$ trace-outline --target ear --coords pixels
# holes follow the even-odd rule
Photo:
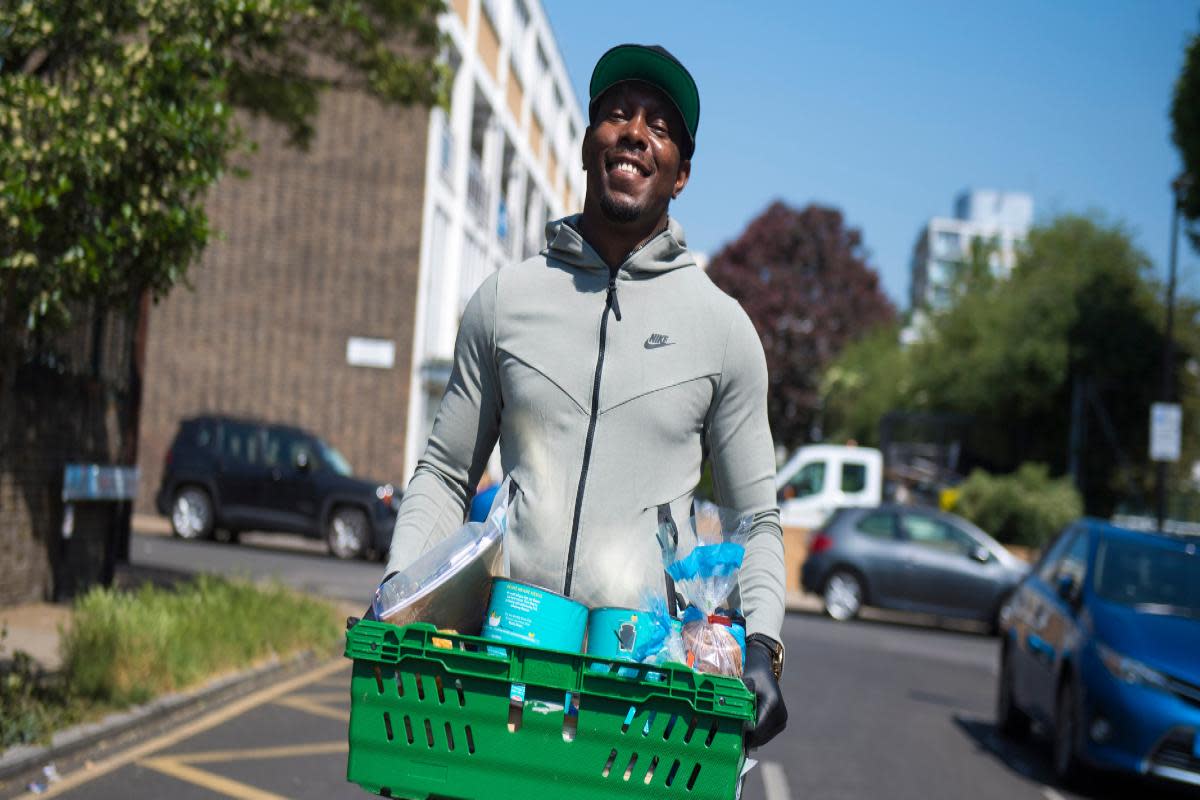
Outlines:
[[[592,137],[593,129],[589,124],[585,129],[581,144],[581,149],[580,153],[583,166],[583,171],[588,172],[588,152]]]
[[[690,172],[691,164],[690,159],[685,159],[680,161],[672,193],[672,199],[677,198],[682,192],[686,186],[690,178]]]

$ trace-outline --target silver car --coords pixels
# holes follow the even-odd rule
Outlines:
[[[839,621],[855,618],[864,605],[979,620],[997,629],[1000,608],[1030,567],[973,524],[960,517],[926,508],[887,504],[879,507],[838,509],[810,539],[809,552],[802,569],[801,582],[805,591],[821,595],[827,615]]]

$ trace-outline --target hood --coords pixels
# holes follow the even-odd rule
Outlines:
[[[668,227],[629,255],[620,269],[636,277],[645,277],[696,264],[695,258],[687,249],[683,227],[673,218],[668,218]],[[542,253],[572,266],[608,272],[609,267],[578,231],[579,214],[548,222],[546,228],[547,247]]]
[[[1200,649],[1200,620],[1185,617],[1139,612],[1131,607],[1094,598],[1092,605],[1095,638],[1123,655],[1142,662],[1175,678],[1200,686],[1200,659],[1195,658]]]

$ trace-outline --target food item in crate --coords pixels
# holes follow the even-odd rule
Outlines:
[[[487,614],[482,630],[482,636],[493,641],[536,646],[570,652],[579,652],[582,648],[585,633],[588,610],[583,604],[544,588],[498,577],[494,582]]]
[[[719,614],[705,617],[692,605],[685,611],[682,633],[683,643],[687,651],[687,664],[699,672],[741,677],[744,665],[745,637],[743,624],[731,615]]]

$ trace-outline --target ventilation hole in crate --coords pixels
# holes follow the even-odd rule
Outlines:
[[[647,720],[642,730],[642,736],[648,736],[656,717],[657,711],[651,711],[648,715]]]
[[[380,665],[375,665],[373,669],[377,685],[378,694],[382,695],[384,692],[382,671]]]
[[[610,754],[602,771],[602,777],[608,778],[617,755],[617,751],[615,748],[610,751]]]
[[[563,740],[569,742],[574,741],[576,737],[578,728],[578,708],[572,708],[569,700],[564,713],[562,732]]]
[[[414,742],[414,736],[410,717],[406,714],[404,717],[404,724],[407,742],[411,746]]]
[[[507,728],[510,733],[515,733],[521,730],[523,709],[523,704],[516,704],[510,703],[509,708]]]
[[[666,787],[671,787],[680,767],[680,760],[675,759],[668,773],[665,783]]]
[[[392,741],[394,739],[394,735],[389,712],[383,712],[383,719],[385,727],[386,737],[388,741]]]
[[[398,668],[395,674],[395,679],[397,694],[398,697],[403,697],[405,692],[404,687],[403,674]]]
[[[685,744],[689,744],[695,732],[698,722],[697,716],[693,715],[684,736],[683,741]]]
[[[711,747],[712,744],[717,734],[719,725],[718,721],[714,720],[704,743],[705,747]]]
[[[635,752],[632,755],[624,773],[623,778],[624,781],[629,781],[633,773],[639,755]]]
[[[450,723],[446,722],[444,727],[446,735],[448,750],[452,752],[454,751],[455,747],[452,729]]]
[[[637,712],[636,706],[630,706],[624,719],[621,729],[622,734],[627,732]]]
[[[698,762],[693,769],[686,785],[687,788],[690,792],[694,787],[701,770],[701,766]]]
[[[643,780],[644,784],[648,785],[652,782],[655,771],[660,760],[658,756],[654,756],[645,775]]]
[[[425,695],[421,673],[415,673],[415,681],[419,700],[422,701],[425,699]]]
[[[461,680],[457,679],[455,681],[455,687],[457,692],[458,700],[460,707],[465,707],[465,697],[463,687]]]
[[[663,736],[664,741],[669,739],[678,718],[676,714],[672,714],[669,719],[664,731]]]
[[[429,719],[424,719],[424,726],[426,734],[427,744],[429,748],[434,748],[434,740],[431,722]]]
[[[380,796],[386,798],[391,798],[392,794],[390,788],[386,787],[382,787],[379,791]]]
[[[445,697],[442,679],[441,676],[435,676],[435,682],[439,704],[445,704]]]
[[[475,746],[471,726],[466,724],[465,729],[465,734],[467,743],[468,753],[472,755],[475,753]]]

